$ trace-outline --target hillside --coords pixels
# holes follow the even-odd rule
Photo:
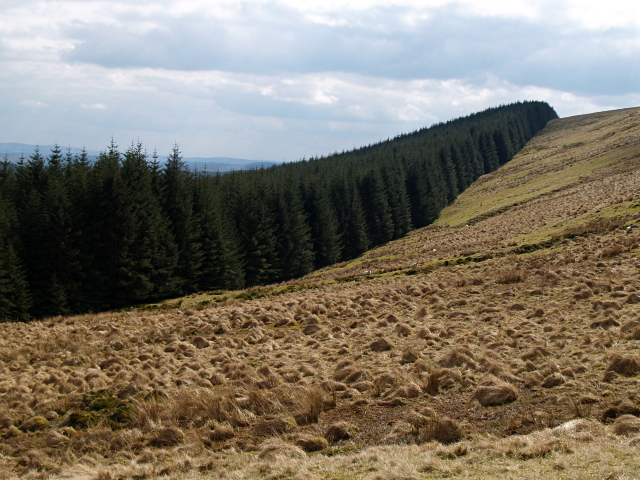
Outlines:
[[[100,480],[157,478],[330,478],[334,479],[507,478],[633,478],[640,469],[640,378],[640,293],[639,289],[640,209],[640,108],[552,120],[513,160],[476,181],[442,212],[435,223],[367,252],[355,259],[326,267],[297,280],[245,290],[203,293],[123,312],[51,318],[38,322],[0,325],[0,470],[0,478],[66,478]]]

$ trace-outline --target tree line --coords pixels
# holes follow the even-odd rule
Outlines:
[[[488,110],[349,151],[256,170],[211,175],[190,171],[182,158],[177,144],[163,163],[155,152],[150,157],[142,144],[133,142],[122,152],[114,142],[92,162],[85,151],[73,154],[56,147],[46,156],[37,151],[13,167],[6,158],[0,165],[0,320],[18,320],[117,308],[202,290],[235,289],[287,280],[339,261],[353,259],[370,248],[398,238],[435,220],[442,208],[481,175],[492,171],[512,158],[557,113],[544,102],[521,102]]]

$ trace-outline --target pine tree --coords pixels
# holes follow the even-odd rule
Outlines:
[[[326,190],[319,185],[315,184],[305,186],[304,198],[305,210],[308,218],[312,236],[315,255],[315,266],[318,268],[335,263],[340,259],[341,254],[340,239],[337,220],[330,198]]]
[[[367,230],[367,224],[364,215],[364,211],[358,190],[352,176],[347,175],[346,172],[339,172],[337,176],[343,180],[341,182],[333,181],[332,199],[338,225],[338,234],[340,241],[341,259],[344,260],[355,258],[369,248],[369,236]]]
[[[497,169],[500,163],[495,143],[492,135],[487,132],[483,132],[480,136],[479,141],[480,151],[483,161],[484,169],[484,173],[488,173]]]
[[[159,199],[154,195],[152,173],[147,162],[147,156],[141,144],[132,144],[124,154],[121,170],[123,189],[126,194],[123,198],[123,209],[126,213],[126,248],[121,258],[119,282],[123,291],[128,293],[127,303],[140,302],[148,298],[161,297],[176,293],[176,285],[172,278],[176,267],[177,254],[167,219],[162,214]]]
[[[203,290],[232,289],[241,288],[244,284],[244,273],[239,238],[234,226],[227,215],[223,215],[221,201],[217,197],[215,179],[202,174],[197,180],[197,187],[194,205],[194,210],[199,227],[203,255],[198,280],[199,288]]]
[[[279,273],[277,280],[285,280],[300,277],[310,272],[313,268],[315,259],[311,233],[300,192],[288,183],[275,193],[272,202],[272,209],[275,213],[276,232],[276,257],[278,261],[276,268]]]
[[[369,247],[368,233],[364,211],[358,189],[355,185],[349,186],[345,184],[342,190],[343,194],[334,199],[334,204],[339,204],[343,206],[343,214],[340,218],[340,225],[339,236],[341,240],[342,260],[346,260],[355,258],[366,251]]]
[[[193,199],[194,190],[192,176],[181,156],[178,146],[174,145],[171,153],[167,159],[163,173],[163,210],[170,223],[172,232],[178,252],[178,257],[176,269],[176,276],[178,280],[181,292],[185,293],[197,289],[197,279],[202,260],[202,245],[198,242],[199,237],[198,226],[194,216]]]
[[[9,196],[12,190],[9,184],[11,176],[4,170],[7,165],[3,165],[3,174],[0,177],[0,321],[25,320],[29,319],[29,311],[32,303],[27,280],[21,261],[16,253],[13,244],[18,240],[14,233],[17,219],[16,213]]]
[[[92,309],[101,310],[121,306],[123,302],[119,279],[122,257],[126,255],[125,230],[127,225],[126,212],[124,208],[125,192],[121,176],[120,165],[121,155],[113,139],[107,151],[101,152],[89,175],[88,182],[88,196],[86,210],[89,214],[85,234],[85,249],[91,260],[88,270],[91,271],[91,277],[85,285],[85,298]]]
[[[370,245],[379,245],[387,242],[393,238],[394,229],[393,218],[389,204],[387,187],[378,168],[374,168],[361,180],[360,192],[364,207],[368,230],[370,234]]]
[[[387,189],[388,199],[394,229],[392,237],[394,239],[400,238],[410,231],[411,227],[411,208],[409,198],[407,193],[405,179],[406,175],[401,165],[393,165],[382,170],[382,175],[388,185]]]

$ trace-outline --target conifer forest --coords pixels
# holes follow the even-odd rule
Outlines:
[[[137,142],[123,150],[113,142],[93,162],[84,151],[74,154],[56,148],[47,153],[38,151],[15,166],[6,159],[0,164],[0,321],[19,321],[56,315],[99,311],[135,305],[198,291],[233,289],[279,282],[304,275],[320,267],[354,258],[373,247],[405,235],[411,229],[426,226],[473,181],[510,160],[557,113],[545,102],[521,102],[491,109],[346,152],[255,170],[213,175],[189,170],[177,145],[163,163]]]

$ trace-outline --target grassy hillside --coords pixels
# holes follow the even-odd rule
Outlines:
[[[161,478],[329,478],[333,479],[508,478],[635,478],[640,467],[637,451],[640,440],[640,303],[639,278],[640,218],[640,108],[554,120],[510,163],[477,181],[443,212],[435,224],[371,251],[353,261],[327,267],[295,281],[243,291],[203,293],[132,311],[47,319],[41,322],[0,325],[0,478],[84,478],[94,480]]]

